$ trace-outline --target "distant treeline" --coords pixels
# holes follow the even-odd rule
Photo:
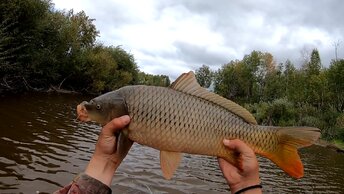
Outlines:
[[[241,60],[232,61],[224,65],[215,72],[211,71],[209,67],[205,65],[196,70],[196,76],[200,84],[205,87],[209,87],[213,88],[215,92],[244,106],[253,113],[259,123],[265,125],[288,126],[313,126],[322,129],[322,137],[330,140],[335,139],[340,139],[344,142],[344,59],[333,60],[327,69],[322,65],[319,53],[317,49],[313,49],[298,68],[288,60],[284,63],[276,64],[271,54],[258,51],[254,51],[247,55]]]
[[[93,23],[94,20],[89,18],[83,11],[74,14],[73,10],[65,11],[56,10],[50,0],[1,0],[0,6],[0,93],[6,91],[39,90],[46,90],[50,88],[71,90],[80,92],[99,93],[115,89],[125,85],[134,84],[159,85],[164,86],[169,85],[170,81],[168,77],[163,75],[150,75],[139,71],[133,55],[127,52],[119,46],[105,46],[95,41],[99,33]]]

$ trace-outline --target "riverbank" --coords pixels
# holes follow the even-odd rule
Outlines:
[[[92,93],[85,90],[77,90],[70,86],[68,88],[64,88],[63,83],[67,80],[65,79],[61,82],[58,84],[47,83],[43,84],[39,84],[40,81],[27,79],[23,76],[4,76],[0,81],[0,96],[11,95],[15,94],[14,95],[18,94],[19,95],[23,93],[29,92],[48,93],[74,94],[76,94],[87,93],[85,94]]]
[[[22,94],[27,92],[31,93],[30,92],[36,93],[34,92],[41,93],[51,93],[68,94],[81,94],[81,93],[76,91],[63,89],[56,87],[52,86],[49,88],[34,89],[26,88],[1,88],[0,86],[0,96],[13,95]],[[94,94],[92,93],[87,93],[86,91],[86,94]]]
[[[337,146],[344,154],[344,142],[340,140],[334,140],[332,141],[335,146]]]
[[[332,150],[333,150],[339,153],[343,153],[344,155],[344,142],[340,140],[333,140],[330,142],[329,142],[325,140],[321,139],[315,144]]]

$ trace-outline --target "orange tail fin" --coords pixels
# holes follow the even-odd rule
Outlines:
[[[303,177],[304,173],[303,165],[298,154],[297,149],[311,145],[320,137],[320,130],[316,128],[308,127],[286,127],[282,128],[277,128],[277,134],[279,142],[273,152],[266,152],[262,154],[271,160],[284,171],[291,176],[295,178],[299,178]]]

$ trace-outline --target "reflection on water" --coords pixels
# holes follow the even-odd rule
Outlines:
[[[38,191],[51,193],[69,182],[78,173],[83,171],[92,154],[100,127],[96,125],[79,123],[76,119],[75,108],[78,103],[91,98],[73,95],[39,94],[28,94],[20,96],[0,97],[0,190],[5,193],[34,193]],[[218,167],[217,160],[212,157],[198,156],[185,154],[181,164],[172,180],[163,180],[160,168],[157,150],[135,144],[118,170],[112,184],[113,193],[228,193],[228,188]],[[305,177],[300,180],[295,180],[289,177],[268,160],[264,158],[259,158],[263,185],[265,193],[340,193],[344,191],[344,155],[319,147],[315,146],[301,150],[301,154],[305,167]]]

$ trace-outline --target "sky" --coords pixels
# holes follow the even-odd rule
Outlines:
[[[344,58],[344,1],[339,0],[245,0],[126,0],[52,0],[57,10],[68,10],[73,9],[76,13],[83,10],[90,18],[95,19],[94,23],[99,31],[98,41],[108,46],[120,46],[133,55],[140,70],[147,73],[168,75],[173,81],[182,73],[197,69],[204,64],[210,66],[212,70],[217,70],[224,64],[236,59],[241,60],[245,55],[249,54],[254,50],[271,53],[277,63],[282,63],[289,59],[297,66],[301,64],[306,53],[310,53],[315,47],[319,51],[323,66],[328,67],[331,60],[335,58],[335,44],[338,43],[338,58]]]

